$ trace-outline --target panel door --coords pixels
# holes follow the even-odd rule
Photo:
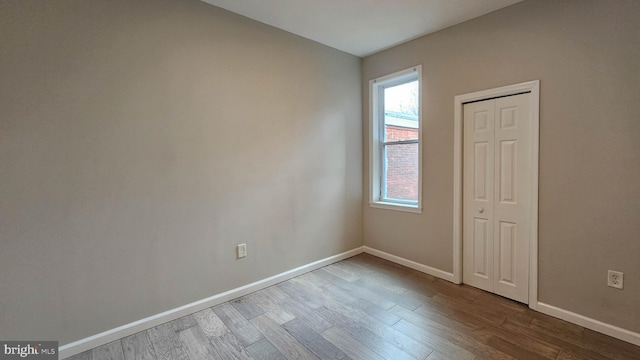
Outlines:
[[[530,108],[527,93],[464,105],[464,160],[463,215],[463,281],[468,284],[524,303],[528,302],[529,258],[529,214],[531,202],[529,190],[530,186]]]
[[[493,292],[494,250],[493,252],[494,224],[494,148],[495,138],[494,129],[495,119],[495,100],[489,100],[464,105],[464,114],[463,191],[463,282],[481,289]]]

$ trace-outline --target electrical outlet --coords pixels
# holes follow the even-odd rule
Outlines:
[[[237,247],[237,257],[238,259],[243,258],[247,256],[247,248],[246,243],[242,243],[244,244],[238,244]]]
[[[614,288],[623,289],[623,273],[618,271],[608,270],[608,281],[607,285]]]

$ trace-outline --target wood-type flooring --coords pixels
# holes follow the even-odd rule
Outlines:
[[[464,285],[456,285],[367,254],[361,254],[245,296],[121,339],[69,358],[75,360],[190,359],[238,359],[247,360],[306,359],[402,360],[480,359],[640,360],[640,347],[633,345],[531,310],[525,305]]]

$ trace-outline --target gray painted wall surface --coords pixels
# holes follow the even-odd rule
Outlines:
[[[196,1],[0,1],[0,285],[0,339],[59,339],[62,345],[361,245],[363,230],[366,245],[447,271],[452,271],[453,96],[539,78],[541,82],[540,226],[540,301],[635,331],[640,331],[640,220],[640,120],[640,36],[637,25],[640,7],[637,1],[528,1],[363,59],[362,76],[359,59]],[[424,65],[424,213],[420,215],[370,209],[361,194],[368,186],[368,80],[419,63]],[[625,291],[606,288],[606,269],[625,271]],[[247,241],[250,257],[239,262],[234,259],[234,245]],[[364,130],[360,125],[361,85]]]
[[[0,338],[5,340],[52,339],[64,344],[246,284],[362,245],[361,112],[360,59],[194,0],[42,1],[0,0],[0,263]],[[235,243],[247,242],[249,258],[235,261]]]
[[[418,64],[423,65],[424,167],[423,171],[424,213],[419,215],[368,208],[368,195],[363,199],[365,245],[447,271],[452,271],[453,128],[453,100],[456,95],[533,80],[541,79],[539,221],[539,301],[634,331],[640,332],[640,53],[640,1],[561,1],[549,0],[524,2],[363,59],[363,124],[365,136],[364,189],[368,189],[368,80]],[[607,268],[625,272],[625,289],[621,291],[606,287]]]

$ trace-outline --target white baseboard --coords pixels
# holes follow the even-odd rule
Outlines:
[[[569,311],[545,303],[539,302],[537,304],[537,311],[572,323],[615,338],[640,346],[640,333],[638,333],[618,327]]]
[[[364,246],[355,249],[307,264],[291,270],[213,296],[188,304],[124,325],[65,345],[59,347],[59,358],[63,359],[136,333],[199,311],[228,301],[265,288],[328,265],[337,262],[364,252]]]
[[[428,266],[423,264],[381,251],[370,247],[364,246],[364,252],[390,261],[410,268],[451,282],[454,282],[454,278],[452,273],[448,272]]]

